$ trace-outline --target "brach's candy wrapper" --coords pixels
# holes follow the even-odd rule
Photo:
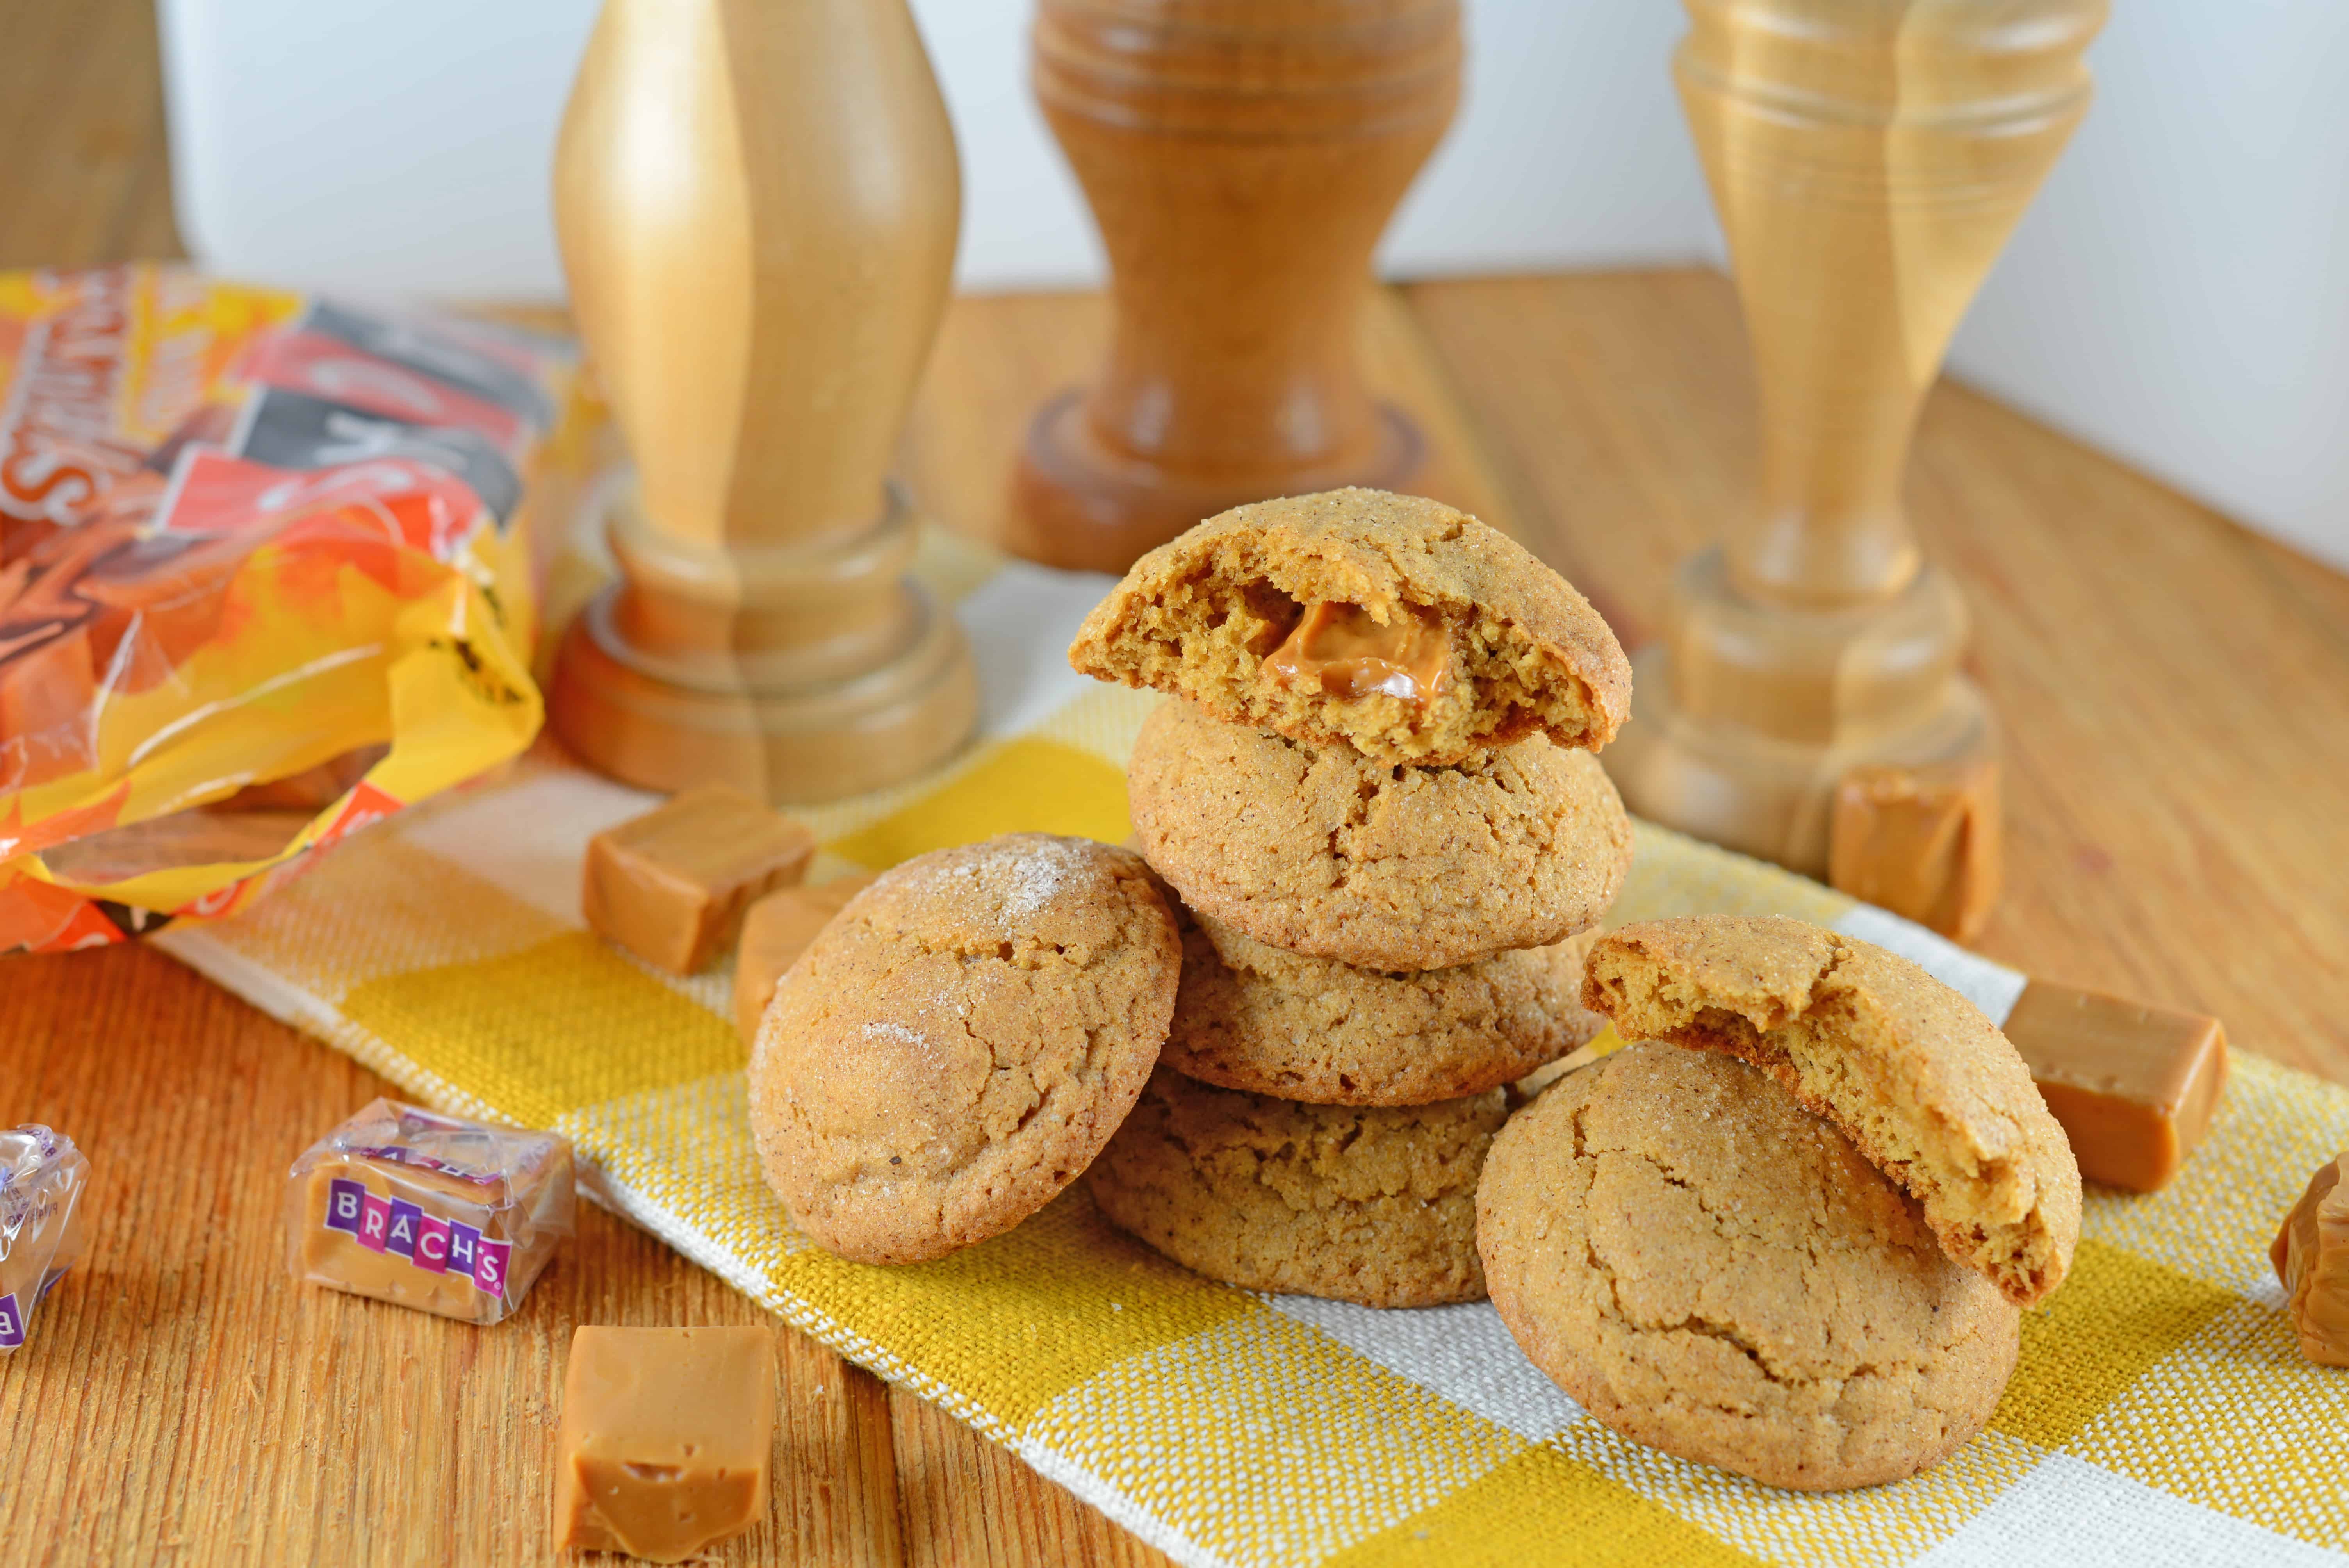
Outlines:
[[[82,1250],[77,1204],[87,1178],[87,1162],[69,1139],[35,1123],[0,1130],[0,1356],[15,1352],[26,1345],[36,1307],[78,1258]]]
[[[408,315],[206,280],[174,267],[129,266],[75,273],[0,273],[0,952],[74,949],[240,908],[341,835],[513,757],[537,732],[542,704],[528,670],[535,606],[525,514],[541,472],[574,459],[574,361],[560,342],[470,321]]]
[[[287,1213],[290,1264],[295,1279],[483,1325],[497,1323],[514,1311],[575,1222],[572,1145],[558,1134],[502,1128],[446,1116],[378,1099],[304,1152],[292,1166]]]

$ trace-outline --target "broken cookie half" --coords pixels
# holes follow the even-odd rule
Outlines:
[[[1346,743],[1382,761],[1452,766],[1541,732],[1561,747],[1598,749],[1611,739],[1630,710],[1630,667],[1608,624],[1573,587],[1519,544],[1465,513],[1424,499],[1352,488],[1242,506],[1210,519],[1142,558],[1085,622],[1069,654],[1072,667],[1092,677],[1183,695],[1224,721],[1247,724],[1308,744]]]
[[[1808,1109],[1837,1124],[1860,1151],[1916,1200],[1949,1256],[1988,1278],[2011,1302],[2028,1306],[2054,1290],[2068,1271],[2079,1229],[2082,1185],[2072,1150],[2012,1044],[1971,1004],[1913,964],[1874,945],[1788,918],[1702,915],[1631,924],[1599,939],[1588,959],[1583,1005],[1611,1017],[1620,1036],[1725,1052],[1768,1070]]]

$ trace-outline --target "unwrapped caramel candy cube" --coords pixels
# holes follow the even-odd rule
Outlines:
[[[303,1153],[292,1167],[287,1209],[291,1268],[295,1279],[481,1325],[495,1324],[512,1313],[574,1225],[574,1185],[571,1143],[559,1134],[505,1128],[446,1116],[378,1099]]]
[[[1985,757],[1965,765],[1913,769],[1886,765],[1853,769],[1838,781],[1830,819],[1829,882],[1837,889],[1963,943],[1979,933],[1995,903],[2002,877],[2002,837],[1997,761]]]
[[[685,975],[706,968],[735,943],[746,910],[763,894],[800,881],[815,849],[815,837],[807,827],[730,788],[707,786],[682,792],[651,811],[609,829],[589,840],[585,868],[582,906],[588,924],[600,934],[659,968]]]
[[[777,1367],[772,1330],[762,1326],[657,1328],[581,1326],[574,1333],[558,1441],[554,1529],[557,1547],[622,1552],[657,1562],[675,1563],[757,1523],[767,1512],[775,1415]]]
[[[2089,991],[2033,980],[2026,987],[2002,1027],[2032,1072],[2050,1111],[2064,1128],[2083,1176],[2132,1191],[2154,1191],[2169,1183],[2211,1123],[2230,1071],[2225,1030],[2217,1018],[2155,1008]]]
[[[759,1024],[781,976],[854,895],[876,880],[874,873],[858,873],[814,886],[792,888],[771,893],[754,903],[744,919],[737,955],[733,998],[739,1031],[745,1043],[754,1041]]]
[[[2299,1203],[2288,1213],[2271,1249],[2271,1259],[2286,1295],[2286,1312],[2297,1333],[2301,1352],[2310,1362],[2330,1366],[2349,1366],[2349,1151],[2345,1151],[2316,1171]]]

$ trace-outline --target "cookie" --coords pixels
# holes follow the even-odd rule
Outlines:
[[[1176,910],[1183,931],[1184,967],[1164,1062],[1192,1078],[1222,1087],[1309,1102],[1368,1106],[1412,1105],[1475,1094],[1511,1082],[1586,1044],[1605,1023],[1579,1005],[1583,960],[1590,932],[1550,946],[1508,952],[1457,967],[1397,974],[1360,968],[1270,947],[1217,920]]]
[[[1355,488],[1242,506],[1210,519],[1143,557],[1086,620],[1070,651],[1071,665],[1090,676],[1184,695],[1218,717],[1316,744],[1345,743],[1382,760],[1449,765],[1541,733],[1561,747],[1599,748],[1610,739],[1629,712],[1631,676],[1625,655],[1605,622],[1572,586],[1523,547],[1470,516],[1432,500]]]
[[[1176,926],[1146,867],[1133,852],[1080,839],[1019,834],[924,854],[886,873],[845,905],[775,986],[748,1068],[750,1119],[766,1177],[802,1231],[836,1254],[859,1262],[902,1263],[933,1258],[1011,1228],[1076,1179],[1124,1117],[1150,1075],[1171,1019],[1181,957]]]
[[[1867,943],[1784,917],[1690,916],[1629,925],[1599,940],[1588,959],[1584,1003],[1610,1016],[1625,1039],[1656,1038],[1735,1055],[1769,1071],[1811,1110],[1834,1119],[1867,1156],[1916,1198],[1950,1256],[1989,1277],[2011,1301],[2028,1306],[2057,1287],[2070,1266],[2082,1212],[2080,1177],[2070,1146],[2011,1042],[1968,1001],[1910,962]]]
[[[1128,1119],[1091,1169],[1086,1181],[1097,1205],[1112,1222],[1195,1272],[1246,1288],[1316,1295],[1386,1308],[1477,1300],[1485,1293],[1475,1246],[1475,1191],[1485,1154],[1506,1116],[1503,1090],[1418,1107],[1369,1108],[1309,1105],[1200,1084],[1162,1065]]]
[[[1539,736],[1460,768],[1423,768],[1375,762],[1344,744],[1308,744],[1217,721],[1186,702],[1164,703],[1143,723],[1128,769],[1129,804],[1148,860],[1193,908],[1272,946],[1388,972],[1447,968],[1514,949],[1551,944],[1595,924],[1616,894],[1630,863],[1630,826],[1613,786],[1590,753],[1561,749]]]
[[[2017,1361],[2020,1314],[1986,1281],[1947,1257],[1914,1203],[1875,1170],[1833,1124],[1808,1114],[1764,1073],[1731,1058],[1642,1042],[1568,1076],[1514,1118],[1492,1147],[1478,1192],[1478,1243],[1494,1304],[1526,1355],[1599,1421],[1633,1440],[1782,1487],[1826,1491],[1899,1480],[1938,1461],[1977,1434],[1991,1415]]]

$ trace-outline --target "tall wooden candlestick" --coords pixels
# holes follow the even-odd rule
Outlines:
[[[1723,544],[1689,562],[1674,584],[1663,639],[1637,660],[1636,716],[1606,758],[1635,811],[1817,875],[1948,932],[1969,935],[1986,916],[1999,876],[1995,724],[1978,690],[1957,669],[1967,637],[1967,612],[1950,580],[1923,562],[1899,500],[1913,422],[1961,316],[2087,106],[2091,88],[2081,54],[2104,20],[2106,0],[1686,0],[1693,26],[1675,58],[1679,90],[1726,235],[1755,360],[1763,434],[1758,497]]]
[[[779,801],[813,800],[877,788],[930,766],[961,743],[975,719],[976,688],[968,651],[955,623],[904,575],[916,544],[914,515],[885,476],[947,297],[958,216],[959,178],[945,108],[904,0],[605,0],[563,124],[554,175],[558,228],[574,310],[594,367],[633,454],[639,482],[607,529],[622,580],[582,612],[561,645],[548,706],[558,736],[595,767],[651,789],[723,780]]]
[[[1109,360],[1088,391],[1060,394],[1036,416],[1017,474],[1010,547],[1052,564],[1114,571],[1204,517],[1244,501],[1349,484],[1403,488],[1422,461],[1422,438],[1400,412],[1374,401],[1361,379],[1356,340],[1372,249],[1394,206],[1442,135],[1456,106],[1460,64],[1459,0],[1040,0],[1033,38],[1034,90],[1090,201],[1110,258],[1116,323]]]

